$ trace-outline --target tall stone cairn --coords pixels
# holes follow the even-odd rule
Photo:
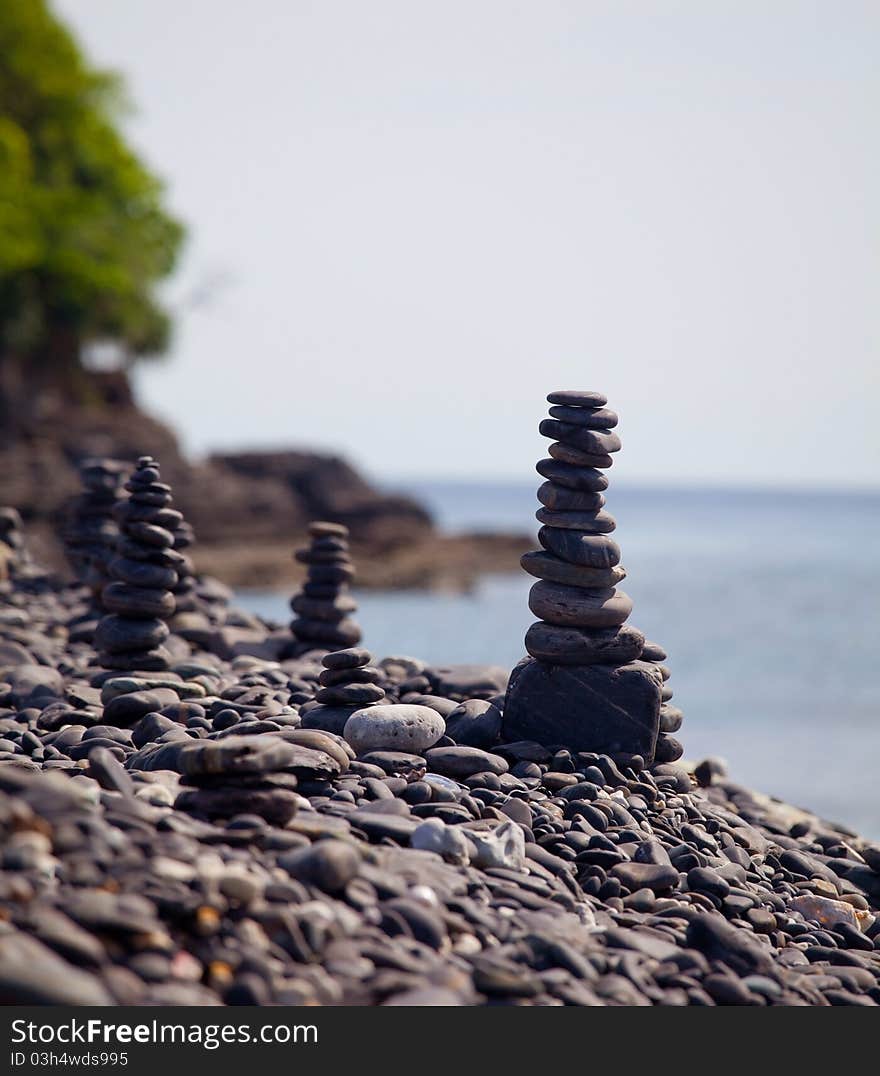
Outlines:
[[[613,454],[622,447],[616,431],[618,416],[606,407],[606,397],[596,392],[562,391],[549,394],[550,417],[540,423],[539,432],[553,440],[547,457],[536,465],[545,482],[538,489],[541,550],[524,554],[521,566],[538,580],[529,593],[529,608],[538,619],[529,629],[524,640],[529,656],[515,668],[509,683],[503,718],[503,736],[508,740],[526,740],[615,755],[640,755],[646,763],[675,761],[683,749],[669,734],[680,726],[681,712],[665,703],[671,696],[664,653],[627,622],[634,603],[617,585],[626,577],[617,543],[610,536],[617,524],[603,508]]]
[[[89,587],[96,603],[100,604],[102,590],[109,580],[106,567],[112,557],[119,530],[113,514],[116,503],[123,496],[123,483],[130,466],[120,461],[108,458],[89,458],[81,462],[79,469],[82,490],[73,502],[62,532],[65,553],[72,570],[79,581]]]
[[[361,628],[350,616],[358,607],[349,592],[349,584],[354,576],[354,566],[350,558],[348,542],[348,529],[341,524],[319,521],[309,525],[310,545],[295,552],[295,559],[307,566],[307,578],[301,590],[291,599],[290,606],[295,615],[290,627],[301,652],[311,649],[333,651],[355,646],[361,641]]]
[[[174,550],[174,530],[182,519],[181,514],[172,508],[171,488],[160,480],[159,466],[150,456],[139,458],[135,471],[125,486],[131,497],[118,503],[113,513],[120,529],[115,556],[107,567],[112,581],[102,591],[102,603],[108,614],[101,619],[95,633],[94,642],[100,664],[109,669],[156,671],[167,669],[171,658],[163,644],[170,634],[166,621],[175,611],[174,587],[178,584],[177,570],[181,563],[181,554]]]

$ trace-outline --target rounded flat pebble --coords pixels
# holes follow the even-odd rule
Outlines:
[[[539,660],[552,664],[573,665],[607,664],[611,665],[626,664],[639,658],[644,640],[642,633],[632,625],[623,625],[617,629],[595,630],[587,631],[572,627],[560,627],[539,621],[531,625],[526,634],[525,643],[528,653]]]
[[[534,615],[547,623],[562,626],[601,628],[615,627],[623,623],[632,612],[633,602],[623,591],[612,588],[593,590],[572,587],[541,580],[532,585],[529,595],[529,608]]]
[[[597,568],[581,565],[573,564],[545,551],[533,551],[523,555],[520,560],[521,566],[530,574],[538,578],[568,585],[589,588],[614,587],[626,577],[626,571],[620,564],[609,568]]]
[[[560,422],[555,419],[544,419],[539,426],[539,432],[545,437],[568,444],[585,452],[599,455],[615,453],[621,449],[620,437],[614,431],[593,430],[580,426]]]
[[[589,408],[601,408],[607,404],[607,397],[601,393],[595,391],[577,390],[560,390],[549,393],[546,398],[550,404]]]
[[[604,569],[615,567],[620,562],[620,549],[612,539],[605,535],[592,535],[573,530],[567,530],[542,526],[538,533],[539,542],[546,550],[571,563]]]
[[[554,442],[548,448],[548,453],[554,460],[581,468],[608,469],[613,465],[613,457],[606,453],[598,454],[585,451],[562,442]]]
[[[556,511],[542,506],[536,513],[537,520],[544,525],[558,529],[575,530],[591,534],[599,534],[610,533],[616,529],[616,521],[609,513],[602,511]]]
[[[547,508],[559,511],[594,511],[600,509],[605,503],[605,497],[598,492],[575,490],[547,481],[540,486],[537,492],[538,500]]]
[[[611,429],[618,425],[618,416],[615,412],[605,408],[598,408],[574,407],[562,405],[552,405],[549,410],[550,416],[560,421],[595,429]]]
[[[536,469],[540,475],[564,487],[592,492],[599,492],[605,490],[608,486],[608,478],[598,470],[594,468],[587,468],[551,458],[539,460],[536,465]]]
[[[347,721],[343,735],[359,756],[375,751],[397,751],[419,754],[436,743],[445,733],[445,723],[443,718],[435,709],[425,706],[398,704],[382,704],[355,711]]]

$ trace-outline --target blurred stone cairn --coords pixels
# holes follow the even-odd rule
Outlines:
[[[29,576],[36,570],[25,542],[22,518],[15,507],[0,507],[0,582],[10,582],[15,579]]]
[[[538,619],[524,637],[528,655],[511,674],[503,716],[503,736],[508,740],[532,740],[582,751],[642,757],[646,763],[669,763],[681,757],[683,747],[670,735],[681,726],[682,713],[671,705],[665,652],[627,622],[633,601],[617,586],[627,575],[620,563],[620,549],[609,535],[616,529],[615,519],[603,510],[608,479],[604,473],[622,444],[614,430],[619,416],[606,408],[606,397],[596,392],[564,391],[549,393],[550,417],[540,422],[539,433],[552,439],[548,458],[537,463],[537,470],[546,480],[538,489],[541,550],[524,554],[521,566],[538,579],[529,594],[529,608]]]
[[[112,556],[119,531],[113,514],[116,503],[123,495],[123,483],[129,466],[120,461],[108,458],[90,458],[82,461],[79,468],[82,491],[74,500],[62,530],[62,537],[65,553],[76,578],[90,589],[95,605],[101,608],[101,592],[108,581],[107,566]]]
[[[336,523],[319,521],[311,523],[308,530],[310,546],[295,551],[294,558],[307,566],[307,578],[301,589],[291,600],[290,604],[295,616],[290,625],[298,653],[316,650],[332,651],[356,646],[361,641],[361,628],[350,616],[358,608],[349,591],[349,584],[354,576],[354,567],[349,554],[347,527]]]
[[[125,486],[130,498],[118,502],[113,512],[120,529],[115,556],[109,563],[108,573],[112,580],[103,590],[102,602],[107,614],[99,622],[94,639],[100,664],[107,669],[162,671],[169,667],[171,656],[163,645],[170,633],[167,621],[175,611],[174,589],[179,583],[178,570],[184,563],[183,555],[174,549],[174,531],[182,521],[181,513],[173,509],[170,486],[161,482],[158,463],[149,456],[139,458],[136,468]]]

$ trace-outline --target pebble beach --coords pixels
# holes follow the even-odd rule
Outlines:
[[[738,784],[717,758],[687,763],[673,737],[683,717],[671,703],[665,652],[626,624],[631,602],[613,591],[620,551],[605,537],[614,520],[582,508],[540,510],[545,549],[524,559],[540,580],[530,602],[541,619],[525,638],[532,656],[517,666],[431,664],[409,655],[373,655],[347,586],[354,574],[345,527],[320,522],[296,557],[308,571],[288,628],[237,609],[220,583],[194,574],[186,550],[194,540],[152,458],[143,458],[120,493],[118,470],[92,462],[83,472],[85,489],[66,539],[80,580],[66,583],[32,563],[15,512],[2,513],[5,579],[0,588],[0,1001],[6,1004],[162,1005],[635,1005],[876,1005],[880,992],[880,847],[846,828]],[[554,680],[542,661],[564,662],[582,691],[607,690],[610,701],[590,733],[559,695],[548,698],[522,689],[524,668]],[[584,549],[612,551],[614,564],[577,566]],[[620,748],[634,723],[643,753]],[[611,715],[616,700],[628,712],[617,728]],[[588,738],[602,734],[607,746],[590,750]],[[559,496],[544,485],[542,503]]]

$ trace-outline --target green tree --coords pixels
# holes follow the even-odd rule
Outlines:
[[[0,367],[16,367],[29,379],[50,377],[76,385],[84,346],[96,342],[113,342],[128,360],[158,354],[167,346],[171,322],[154,294],[157,282],[171,272],[184,235],[182,225],[162,210],[163,185],[140,161],[117,129],[123,101],[119,77],[90,68],[69,31],[56,18],[46,0],[1,0],[0,5]]]

